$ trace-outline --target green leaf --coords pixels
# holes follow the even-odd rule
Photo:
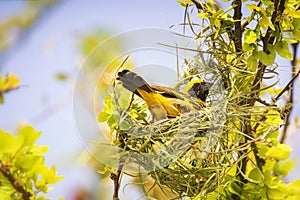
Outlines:
[[[236,176],[237,169],[237,165],[234,165],[228,169],[226,173],[228,175],[234,177]]]
[[[289,172],[293,169],[296,163],[294,160],[288,160],[284,162],[280,162],[279,165],[279,169],[276,171],[278,171],[277,173],[283,176],[287,176]]]
[[[251,10],[255,10],[257,8],[256,4],[246,4],[247,9],[251,11]]]
[[[46,200],[47,198],[43,196],[38,196],[40,197],[35,198],[35,200]]]
[[[255,45],[246,43],[243,43],[243,50],[247,52],[249,52],[255,49]]]
[[[272,182],[272,175],[270,171],[271,170],[266,170],[264,173],[264,184],[268,186],[271,186]]]
[[[290,152],[291,154],[292,149],[291,147],[285,144],[280,144],[280,142],[277,146],[271,149],[269,149],[267,153],[266,154],[266,155],[274,158],[280,160],[285,160],[289,158],[290,156]]]
[[[123,130],[128,130],[132,127],[133,123],[133,122],[127,119],[128,120],[124,120],[120,125],[120,129]]]
[[[48,187],[46,181],[42,179],[43,180],[40,180],[36,181],[34,185],[35,185],[36,189],[38,189],[38,190],[43,192],[46,193],[48,192]]]
[[[31,146],[30,151],[30,152],[36,155],[44,155],[48,150],[48,146],[44,146],[35,145]]]
[[[30,146],[34,144],[41,135],[41,132],[37,132],[30,126],[26,126],[22,128],[19,133],[18,137],[22,137],[23,141],[23,145],[26,146]]]
[[[296,180],[295,180],[291,182],[288,184],[288,188],[289,194],[293,195],[297,195],[295,196],[300,197],[300,179]]]
[[[105,110],[107,114],[108,113],[112,114],[114,112],[112,98],[109,96],[107,96],[105,97],[103,103],[104,101],[104,112]]]
[[[264,65],[268,66],[273,64],[275,60],[275,57],[274,53],[267,54],[267,53],[263,51],[259,51],[258,53],[258,57],[259,59]]]
[[[250,172],[248,177],[256,182],[261,182],[263,180],[263,176],[261,172],[258,168],[255,168],[250,171],[252,172]]]
[[[4,102],[4,97],[2,93],[0,91],[0,104],[3,104]]]
[[[300,10],[296,10],[296,11],[290,13],[291,15],[291,17],[296,18],[300,18]]]
[[[257,58],[256,58],[252,55],[250,55],[247,61],[247,63],[249,71],[254,72],[256,71],[258,65],[258,61]]]
[[[120,115],[117,113],[115,113],[111,115],[107,122],[108,126],[113,127],[111,128],[116,127],[117,127],[119,123],[120,119]]]
[[[275,48],[277,52],[281,57],[286,58],[290,60],[294,59],[293,58],[290,50],[289,47],[288,43],[285,41],[279,41],[275,44]]]
[[[55,76],[56,79],[60,81],[64,81],[67,80],[68,76],[67,74],[61,73],[57,73]]]
[[[123,109],[127,109],[129,105],[131,98],[131,94],[133,93],[127,93],[120,95],[120,96],[118,100],[119,106]]]
[[[267,16],[263,16],[259,21],[259,25],[265,30],[269,29],[268,28],[268,17]]]
[[[267,144],[263,144],[259,143],[257,145],[258,152],[260,157],[265,157],[267,152],[268,152],[269,146],[268,148]]]
[[[259,21],[259,25],[265,30],[269,29],[267,28],[270,27],[274,32],[275,30],[275,28],[273,24],[270,19],[266,16],[264,14],[264,17],[263,15]]]
[[[255,42],[257,38],[257,34],[252,30],[246,30],[244,36],[245,43],[251,44]]]
[[[267,6],[270,6],[273,2],[270,0],[262,0],[262,3]]]
[[[280,200],[285,199],[288,193],[286,187],[286,185],[285,184],[282,184],[278,185],[278,187],[273,189],[274,188],[268,188],[267,190],[267,194],[269,198],[269,199]]]
[[[54,165],[51,169],[45,166],[45,167],[42,168],[40,174],[41,172],[41,175],[44,181],[48,184],[53,184],[59,181],[64,177],[62,176],[56,176],[56,169]]]
[[[296,40],[300,41],[300,20],[299,18],[295,18],[297,19],[294,19],[292,23],[293,25],[293,35]]]
[[[278,125],[282,124],[283,121],[282,120],[280,116],[280,113],[276,110],[271,110],[269,111],[268,111],[266,119],[266,122],[269,123],[276,125]]]
[[[0,130],[0,153],[13,153],[17,151],[20,147],[23,144],[18,140],[17,140],[15,136],[14,136],[9,133],[5,132],[1,129]]]
[[[272,159],[273,160],[269,159],[266,159],[265,165],[263,167],[263,171],[272,171],[274,169],[275,165],[277,162],[276,161]],[[270,147],[266,149],[265,154],[267,152]]]
[[[178,0],[178,2],[181,6],[186,7],[194,3],[190,0]]]
[[[232,182],[230,185],[229,190],[231,193],[236,195],[240,197],[241,196],[241,192],[242,190],[240,186],[235,182]]]
[[[201,18],[206,19],[204,18],[209,18],[211,15],[208,13],[198,13],[198,17]]]
[[[113,114],[108,113],[103,110],[99,113],[98,117],[98,121],[100,122],[104,122],[108,120],[112,115]]]
[[[12,188],[2,185],[1,184],[0,191],[0,198],[3,200],[10,200],[12,199],[11,194],[13,194],[15,192]]]
[[[294,19],[292,23],[294,28],[294,30],[299,30],[300,28],[300,19]]]
[[[19,160],[18,164],[20,169],[22,169],[23,173],[25,171],[29,171],[35,169],[33,168],[43,164],[44,162],[44,158],[43,156],[27,155],[25,158],[23,155],[23,158],[19,158]]]
[[[294,30],[293,32],[293,36],[296,40],[300,41],[300,30]]]

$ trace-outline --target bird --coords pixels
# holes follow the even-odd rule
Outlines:
[[[158,121],[163,119],[172,118],[179,116],[184,113],[201,110],[207,106],[205,102],[208,95],[211,84],[209,84],[202,79],[198,79],[190,81],[184,89],[183,92],[178,92],[168,87],[162,86],[149,85],[141,76],[134,72],[127,69],[118,72],[116,79],[121,82],[121,85],[128,90],[141,98],[145,101],[152,116],[152,121]]]

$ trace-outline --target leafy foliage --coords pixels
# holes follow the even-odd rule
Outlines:
[[[44,164],[44,155],[47,151],[48,147],[35,144],[36,140],[41,136],[41,132],[36,132],[31,126],[25,126],[20,130],[16,136],[15,136],[0,129],[0,184],[0,196],[2,200],[17,199],[37,199],[41,200],[46,198],[39,193],[47,193],[50,189],[48,185],[57,183],[63,176],[56,176],[56,170],[54,166],[50,168]]]
[[[4,79],[0,74],[0,103],[1,105],[4,101],[4,99],[3,94],[15,89],[19,86],[20,82],[20,81],[15,75],[11,74],[9,75]]]
[[[198,158],[195,163],[188,161],[189,167],[180,157],[172,164],[149,173],[162,190],[166,186],[176,194],[178,198],[187,196],[191,199],[299,199],[300,184],[298,179],[286,184],[285,177],[294,164],[289,159],[292,148],[278,140],[280,133],[284,137],[286,129],[281,133],[280,126],[288,126],[289,114],[293,106],[291,101],[282,106],[278,102],[287,91],[293,94],[291,89],[295,79],[300,75],[295,66],[296,54],[290,50],[291,45],[297,47],[299,40],[299,12],[300,2],[291,0],[281,1],[264,0],[260,1],[232,1],[230,6],[227,10],[223,10],[216,1],[180,0],[179,3],[185,8],[189,26],[199,47],[198,51],[211,61],[213,67],[217,68],[222,77],[226,94],[227,103],[226,108],[226,120],[224,128],[216,146],[212,153],[205,157],[201,157],[201,150],[196,154]],[[120,106],[119,97],[122,96],[122,89],[118,89],[110,97],[106,97],[104,109],[99,116],[99,121],[106,121],[115,139],[114,144],[129,152],[144,151],[144,149],[135,147],[146,147],[155,152],[155,141],[152,137],[148,138],[150,142],[146,143],[146,138],[140,146],[140,138],[131,139],[130,135],[133,131],[146,129],[149,133],[157,129],[152,129],[145,117],[140,122],[133,118],[129,113],[145,112],[144,104],[135,100],[130,104],[128,99],[127,107]],[[278,70],[279,66],[274,59],[279,56],[287,60],[292,60],[292,78],[287,85],[279,90],[275,90],[279,82]],[[188,64],[186,73],[191,77],[197,76],[201,66],[194,63],[200,62],[201,55]],[[161,128],[157,124],[153,124],[161,132],[161,141],[165,141],[165,135],[171,131],[178,131],[175,126]],[[197,17],[202,21],[200,32],[198,23],[191,22],[191,9],[198,9]],[[207,168],[213,171],[207,175],[196,173]],[[202,148],[194,140],[193,145]],[[147,190],[143,189],[145,195],[149,196]],[[135,129],[136,124],[143,129]],[[181,187],[181,183],[185,183],[185,187]],[[293,95],[288,98],[293,100]],[[205,186],[214,185],[210,188]],[[200,190],[196,189],[200,186]]]

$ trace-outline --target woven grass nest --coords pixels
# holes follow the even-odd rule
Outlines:
[[[185,196],[194,197],[203,192],[215,190],[221,177],[225,174],[224,164],[228,162],[229,157],[227,151],[220,153],[221,150],[226,149],[223,139],[221,135],[224,125],[225,116],[217,106],[208,106],[205,108],[196,112],[185,113],[175,118],[171,118],[144,125],[138,124],[132,126],[127,130],[119,131],[117,137],[120,142],[119,146],[122,150],[119,156],[120,163],[128,169],[132,167],[144,174],[148,174],[161,188],[166,187],[170,188],[179,198]],[[130,175],[130,171],[124,172]],[[136,176],[136,172],[133,176]]]

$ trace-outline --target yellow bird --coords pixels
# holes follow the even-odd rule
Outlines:
[[[140,76],[134,72],[126,69],[125,70],[118,72],[117,80],[121,82],[122,86],[140,97],[145,101],[148,106],[154,120],[159,120],[164,119],[168,117],[175,117],[187,112],[200,110],[206,106],[205,101],[207,97],[209,92],[210,84],[206,83],[203,79],[199,79],[189,82],[183,91],[183,93],[177,92],[170,88],[162,86],[151,86]]]

